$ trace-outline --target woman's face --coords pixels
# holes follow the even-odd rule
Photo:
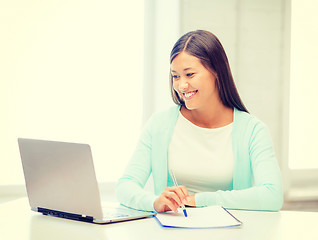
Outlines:
[[[219,101],[219,97],[215,82],[216,80],[215,76],[208,70],[204,67],[199,59],[183,51],[178,55],[174,59],[171,64],[171,71],[173,82],[173,86],[174,90],[178,93],[180,99],[184,101],[186,108],[190,110],[197,110],[204,109],[207,107],[215,105]]]

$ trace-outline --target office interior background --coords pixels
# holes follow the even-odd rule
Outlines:
[[[199,29],[209,30],[218,36],[226,51],[238,90],[248,110],[266,123],[270,129],[283,178],[285,195],[285,208],[318,210],[318,159],[316,151],[318,144],[318,128],[316,121],[318,114],[318,98],[315,92],[318,88],[315,65],[318,54],[318,18],[314,11],[318,8],[318,2],[314,0],[124,0],[65,0],[61,1],[13,0],[0,2],[0,67],[0,202],[26,196],[22,167],[17,142],[18,137],[87,143],[92,147],[95,168],[101,192],[108,182],[116,182],[121,175],[134,149],[143,126],[152,113],[165,109],[173,105],[169,89],[169,54],[174,43],[183,34],[189,31]]]

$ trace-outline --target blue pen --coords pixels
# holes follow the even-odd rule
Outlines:
[[[175,176],[172,170],[170,170],[170,174],[174,184],[176,187],[178,186]],[[187,212],[185,207],[183,203],[181,206],[181,207],[183,211],[185,217],[187,217]]]

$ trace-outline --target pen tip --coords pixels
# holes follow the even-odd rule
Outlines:
[[[186,217],[187,217],[187,213],[185,209],[184,208],[183,212],[185,216]]]

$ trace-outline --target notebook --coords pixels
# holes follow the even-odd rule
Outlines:
[[[96,178],[91,149],[88,144],[72,143],[53,141],[19,138],[18,142],[23,169],[25,180],[27,193],[31,210],[50,216],[58,217],[94,223],[109,223],[137,219],[155,215],[155,212],[148,212],[131,209],[117,203],[101,203],[98,185]]]
[[[187,208],[187,217],[184,216],[183,212],[179,209],[178,213],[171,212],[158,213],[155,218],[162,227],[179,228],[220,228],[233,227],[237,227],[241,226],[242,222],[235,217],[229,212],[221,206],[208,206],[210,207],[194,208]]]

